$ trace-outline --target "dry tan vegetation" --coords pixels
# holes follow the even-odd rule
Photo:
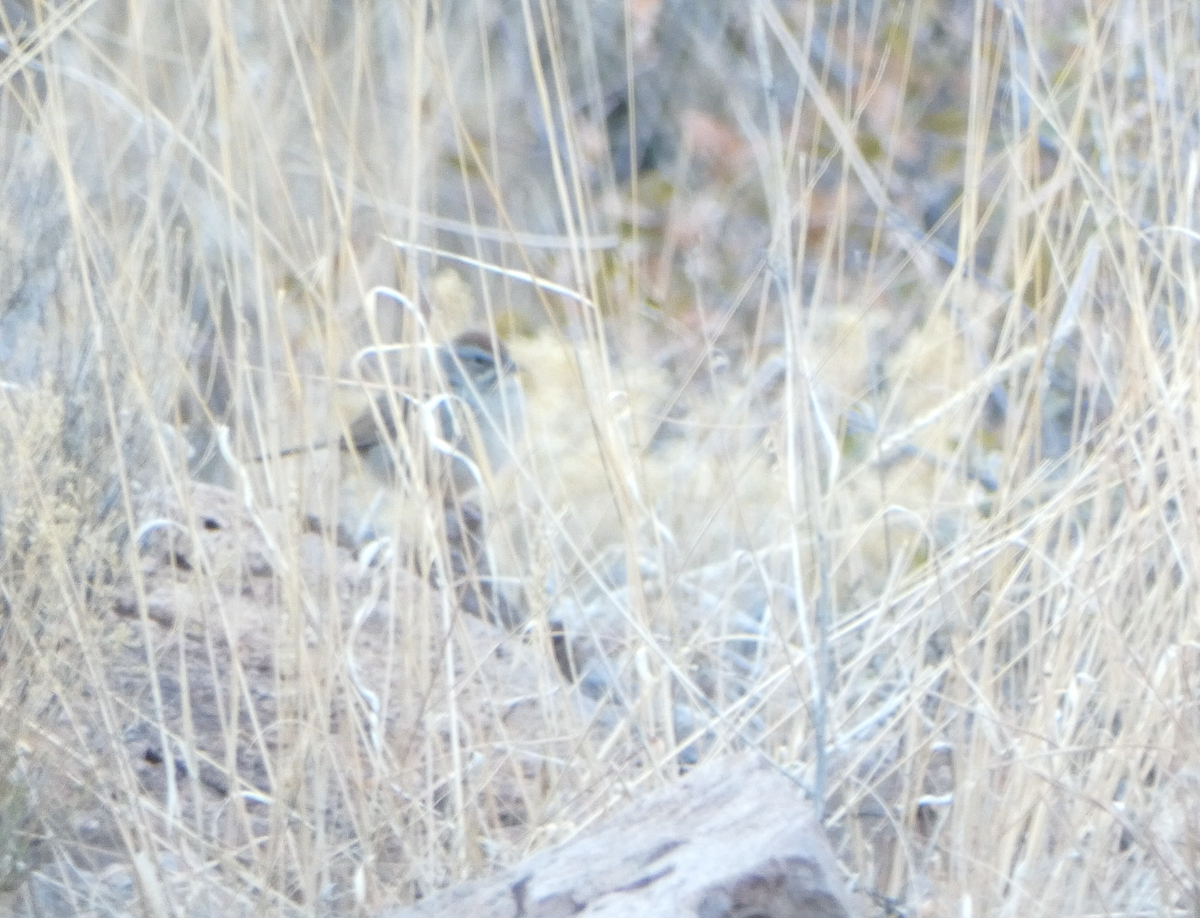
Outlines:
[[[1195,416],[1200,325],[1196,263],[1200,22],[1192,3],[722,3],[715,0],[203,3],[0,2],[0,911],[23,915],[377,914],[571,836],[638,794],[730,749],[756,749],[811,792],[867,914],[1200,914],[1200,620],[1193,599],[1200,552]],[[383,367],[371,349],[439,343],[468,324],[497,327],[521,365],[529,411],[518,462],[486,483],[482,526],[494,582],[471,596],[521,613],[509,629],[462,611],[463,536],[429,493],[383,494],[333,449],[280,458],[280,449],[337,436]]]

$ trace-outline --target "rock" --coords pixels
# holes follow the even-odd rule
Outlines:
[[[386,913],[384,918],[426,918],[470,915],[476,918],[552,918],[575,915],[588,916],[730,918],[843,918],[857,913],[841,883],[839,871],[821,827],[800,787],[758,755],[746,753],[708,763],[672,786],[644,797],[601,825],[563,844],[534,855],[523,863],[495,877],[463,884],[410,908]]]

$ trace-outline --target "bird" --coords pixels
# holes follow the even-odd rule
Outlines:
[[[394,481],[409,451],[400,437],[402,424],[408,434],[424,430],[432,451],[449,457],[449,476],[442,475],[441,486],[450,488],[448,496],[458,497],[479,486],[487,472],[499,472],[511,461],[513,444],[523,431],[523,394],[518,368],[504,344],[486,331],[472,330],[459,335],[448,345],[436,349],[438,365],[447,389],[425,400],[384,392],[352,422],[338,444],[343,451],[358,454],[366,468],[383,480]],[[445,463],[434,460],[431,465],[443,473]],[[401,410],[401,425],[397,424],[395,409]],[[411,412],[421,410],[420,422]]]
[[[435,350],[443,391],[436,389],[425,397],[402,391],[384,392],[352,421],[336,444],[343,452],[355,454],[366,470],[387,484],[396,484],[411,470],[422,464],[432,485],[441,491],[446,503],[455,502],[484,482],[488,473],[501,471],[512,459],[513,445],[523,433],[523,392],[518,368],[504,344],[484,330],[468,330]],[[275,454],[280,457],[331,448],[333,440],[286,448]],[[419,443],[429,448],[421,454]]]
[[[466,496],[511,461],[513,445],[523,430],[523,394],[518,368],[505,346],[486,331],[467,331],[436,351],[437,361],[446,391],[421,400],[385,392],[352,422],[339,442],[341,450],[358,454],[364,467],[389,483],[398,483],[404,475],[423,466],[432,491],[441,493],[448,557],[441,577],[429,572],[433,581],[449,584],[461,609],[511,630],[521,624],[528,615],[520,598],[498,586],[493,576],[482,507]],[[423,457],[414,450],[414,439],[431,447]],[[360,535],[366,540],[373,511],[368,511]],[[398,425],[395,409],[402,413]]]

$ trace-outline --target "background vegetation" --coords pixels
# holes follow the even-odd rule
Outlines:
[[[732,748],[756,748],[810,791],[867,913],[1037,915],[1200,912],[1200,643],[1196,434],[1200,300],[1196,271],[1200,25],[1194,3],[722,3],[715,0],[196,3],[2,2],[0,43],[0,909],[20,914],[338,914],[403,904],[573,835],[626,800]],[[363,363],[392,343],[438,343],[467,325],[496,327],[521,364],[529,411],[519,459],[481,498],[493,591],[521,614],[511,630],[465,614],[448,580],[463,542],[430,494],[381,495],[328,449],[281,458],[281,448],[324,440],[364,400]]]

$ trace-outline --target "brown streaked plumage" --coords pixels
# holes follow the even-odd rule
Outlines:
[[[438,469],[448,500],[473,490],[486,470],[498,471],[510,460],[513,441],[521,436],[523,424],[523,396],[516,366],[504,344],[484,331],[467,331],[437,350],[439,368],[447,387],[445,393],[429,395],[427,402],[405,393],[384,393],[354,420],[338,442],[340,449],[360,455],[364,466],[378,477],[393,480],[401,451],[397,442],[399,432],[394,409],[400,409],[402,422],[416,433],[418,420],[408,414],[424,402],[436,411],[441,440],[430,443],[431,452],[446,456],[446,463],[431,462],[430,468]],[[308,446],[291,447],[278,453],[282,456],[331,446],[328,441]]]

